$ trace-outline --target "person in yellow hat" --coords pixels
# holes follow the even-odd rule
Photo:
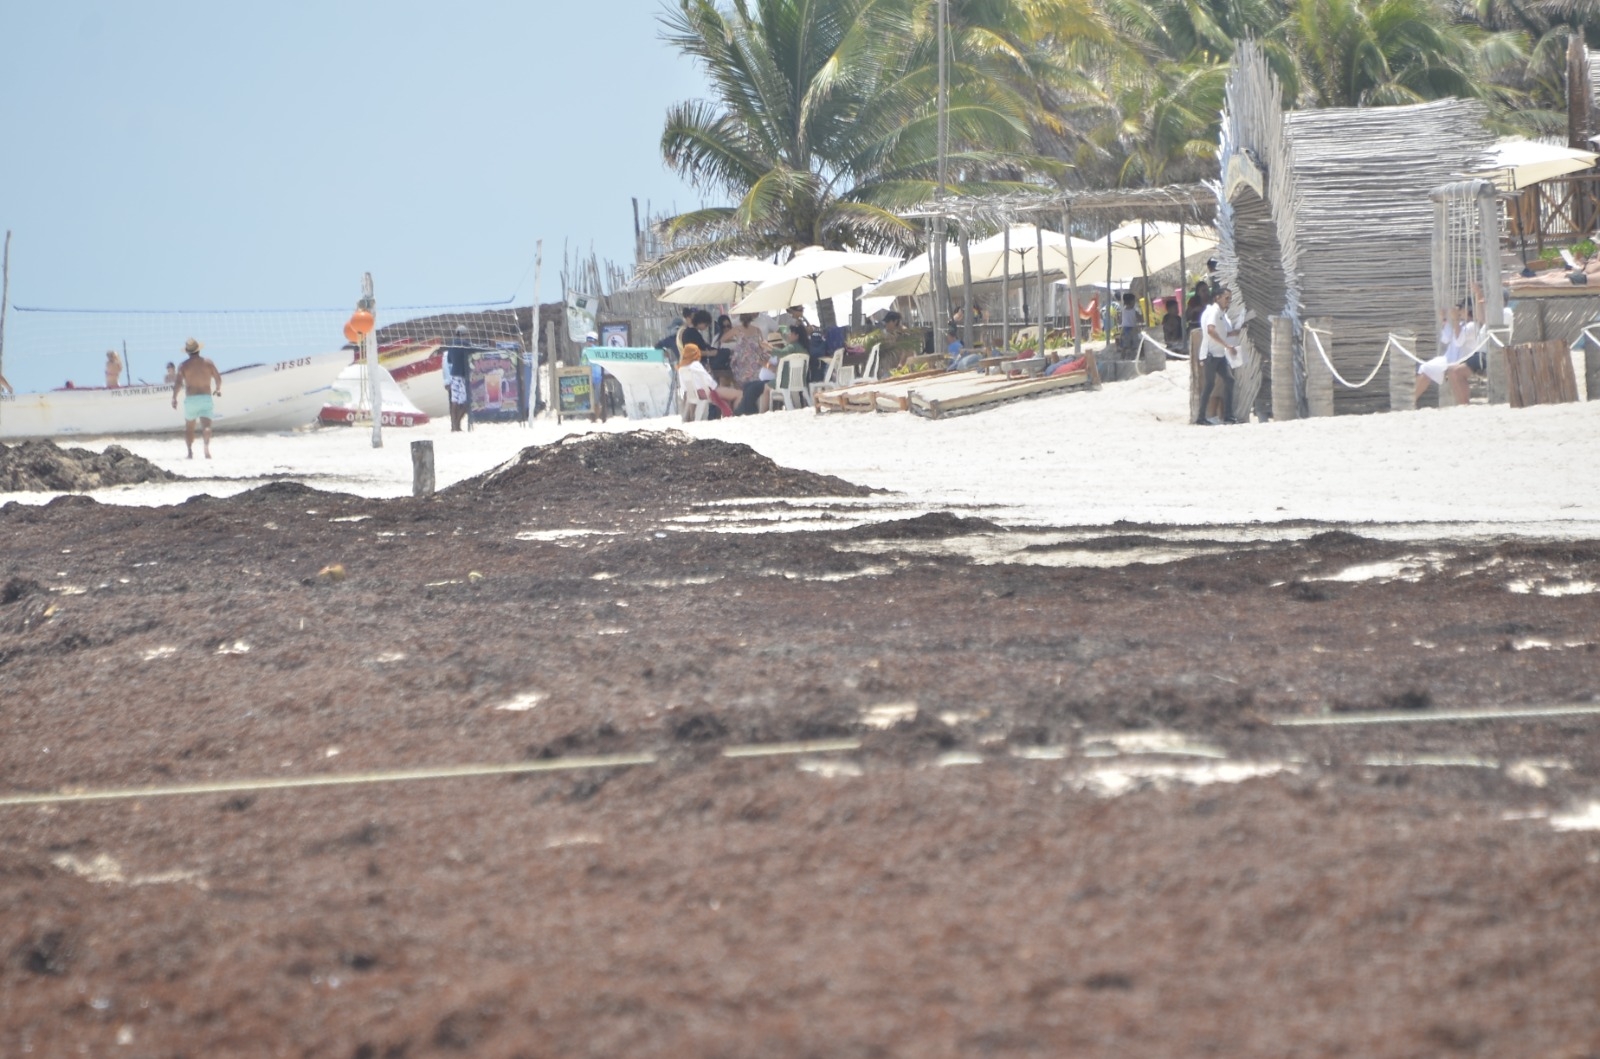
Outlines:
[[[205,458],[211,459],[210,444],[214,408],[213,397],[221,397],[221,376],[214,363],[201,355],[202,344],[192,337],[186,341],[184,349],[188,356],[178,367],[176,379],[173,384],[172,406],[177,409],[179,388],[185,391],[184,403],[185,435],[188,457],[192,460],[197,421],[201,428]]]

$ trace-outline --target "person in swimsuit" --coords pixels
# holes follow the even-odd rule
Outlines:
[[[221,376],[214,363],[201,355],[202,344],[190,337],[183,346],[188,357],[178,366],[176,379],[173,384],[172,406],[177,409],[179,388],[184,390],[185,435],[188,457],[192,460],[197,420],[200,425],[203,438],[204,455],[209,460],[212,455],[209,448],[214,410],[213,397],[221,395]]]

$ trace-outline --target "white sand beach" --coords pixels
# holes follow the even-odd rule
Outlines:
[[[1600,484],[1589,463],[1600,447],[1600,407],[1584,403],[1523,409],[1493,406],[1206,428],[1187,424],[1186,375],[1170,371],[1105,386],[1101,391],[1048,396],[936,422],[904,414],[815,414],[809,410],[686,424],[674,419],[496,425],[452,435],[445,424],[386,430],[384,448],[371,448],[369,428],[329,428],[279,435],[218,435],[212,462],[186,460],[180,436],[73,440],[93,449],[114,441],[180,474],[214,473],[211,479],[103,490],[93,495],[104,503],[166,505],[200,493],[222,496],[259,484],[261,475],[297,479],[317,488],[373,496],[407,495],[411,485],[410,441],[425,437],[435,442],[439,487],[482,472],[525,447],[592,430],[682,430],[692,435],[745,443],[779,463],[894,491],[896,505],[975,512],[1012,526],[1070,526],[1128,522],[1201,526],[1302,520],[1369,525],[1438,524],[1439,533],[1580,537],[1600,534]],[[46,502],[51,493],[10,496],[24,503]],[[1426,536],[1430,530],[1413,526],[1405,535]]]

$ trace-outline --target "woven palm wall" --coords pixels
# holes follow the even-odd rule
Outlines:
[[[1219,268],[1261,319],[1249,334],[1257,354],[1268,355],[1266,317],[1285,314],[1295,323],[1297,376],[1303,380],[1304,357],[1318,355],[1302,335],[1304,320],[1325,316],[1333,318],[1332,364],[1345,379],[1358,383],[1374,369],[1391,330],[1432,334],[1432,189],[1482,167],[1492,138],[1484,124],[1485,109],[1479,102],[1453,99],[1412,106],[1283,111],[1281,87],[1257,44],[1247,42],[1236,51],[1227,91],[1220,151]],[[1335,385],[1335,412],[1341,414],[1389,410],[1387,368],[1360,390]]]

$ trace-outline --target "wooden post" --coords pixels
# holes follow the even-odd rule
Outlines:
[[[1271,413],[1274,421],[1284,421],[1298,418],[1298,403],[1295,391],[1293,356],[1294,348],[1293,324],[1290,318],[1277,315],[1270,317],[1271,337]]]
[[[1240,364],[1234,371],[1235,382],[1233,407],[1225,411],[1225,418],[1230,417],[1239,423],[1247,423],[1255,407],[1262,385],[1262,360],[1249,339],[1248,333],[1241,331],[1239,344]]]
[[[1484,346],[1484,354],[1486,358],[1488,401],[1491,405],[1509,403],[1510,383],[1508,368],[1508,349],[1491,340]],[[1546,333],[1543,300],[1538,300],[1540,323],[1539,334],[1542,341]],[[1506,340],[1509,347],[1510,336],[1507,332]]]
[[[418,498],[432,496],[435,490],[435,477],[434,446],[432,440],[420,440],[411,442],[411,452],[413,468],[413,496]]]
[[[1315,336],[1308,334],[1303,339],[1308,417],[1332,416],[1334,412],[1333,389],[1334,385],[1329,363],[1324,361],[1323,353],[1331,361],[1333,342],[1331,317],[1318,317],[1307,320],[1306,327],[1319,333]]]
[[[1395,348],[1390,348],[1389,353],[1389,386],[1391,411],[1410,410],[1416,406],[1414,396],[1417,364]],[[1417,335],[1415,331],[1395,331],[1392,337],[1419,358],[1423,355],[1417,348]]]
[[[1189,423],[1197,423],[1201,418],[1199,401],[1203,386],[1203,363],[1200,354],[1204,336],[1200,329],[1196,327],[1188,336],[1190,375]]]

